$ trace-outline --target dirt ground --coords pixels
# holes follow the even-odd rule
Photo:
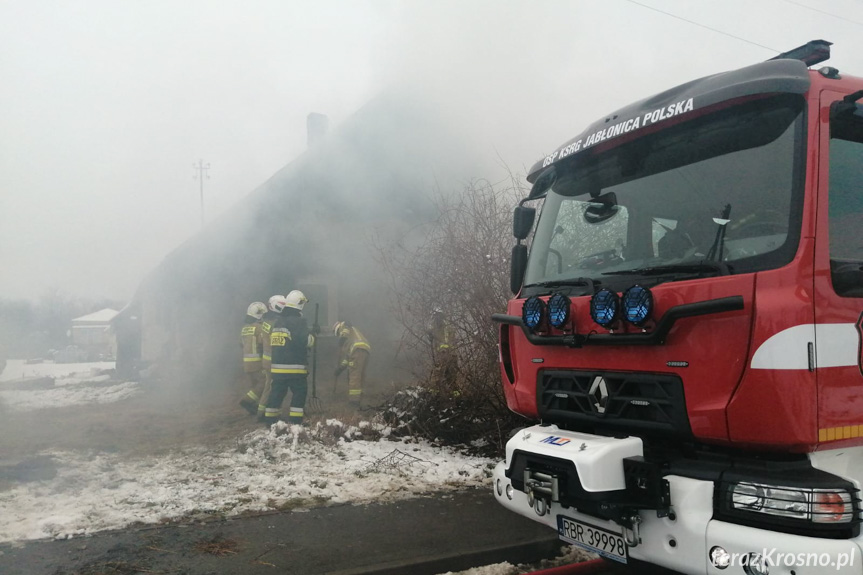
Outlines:
[[[0,407],[0,490],[17,480],[36,480],[51,472],[44,467],[50,458],[38,455],[47,450],[97,451],[141,456],[165,453],[182,447],[216,445],[228,442],[261,425],[237,404],[246,391],[240,382],[232,379],[209,383],[199,378],[176,375],[141,381],[141,393],[131,398],[114,403],[20,412]],[[372,416],[374,409],[392,389],[378,381],[368,381],[363,406],[359,411],[348,406],[346,384],[343,378],[334,396],[332,379],[318,387],[321,410],[313,409],[315,402],[307,401],[306,410],[310,421],[335,417],[348,422]]]
[[[203,521],[193,520],[158,526],[134,526],[85,538],[12,542],[0,545],[0,573],[12,575],[96,575],[146,573],[186,575],[219,575],[224,574],[358,572],[381,562],[430,561],[429,537],[435,537],[434,561],[415,573],[437,573],[455,568],[515,558],[508,542],[533,542],[525,546],[523,561],[555,556],[555,537],[535,524],[500,508],[486,489],[468,493],[376,506],[327,506],[300,513],[289,512],[250,514],[226,520]],[[60,450],[110,452],[122,456],[157,455],[188,446],[214,446],[230,442],[261,425],[238,405],[246,390],[239,384],[175,376],[141,382],[142,393],[117,403],[19,412],[0,407],[0,492],[25,482],[51,478],[58,472],[49,451]],[[378,405],[394,391],[392,384],[369,380],[363,402],[368,406],[358,411],[348,406],[345,379],[334,396],[331,378],[318,388],[322,410],[315,411],[310,401],[306,407],[311,421],[334,417],[351,424],[372,417]],[[465,508],[473,512],[476,524],[457,531],[466,522]],[[475,555],[474,549],[487,549],[497,544],[493,555]],[[419,519],[424,531],[423,538],[411,535]],[[496,530],[480,529],[494,515]],[[394,567],[385,573],[403,573],[402,567]],[[333,544],[344,548],[333,554]],[[391,532],[379,527],[390,524]]]

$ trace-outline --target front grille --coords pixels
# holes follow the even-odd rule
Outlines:
[[[615,430],[625,430],[629,434],[640,432],[680,435],[691,435],[681,379],[677,376],[630,373],[592,372],[561,370],[557,371],[541,371],[538,377],[537,395],[539,415],[545,422],[561,424],[573,423],[580,428],[588,427]]]

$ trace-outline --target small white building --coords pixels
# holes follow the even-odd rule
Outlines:
[[[71,337],[72,345],[77,346],[80,351],[84,352],[89,360],[95,360],[112,358],[116,357],[116,337],[112,325],[112,321],[119,312],[110,308],[106,308],[72,320]]]

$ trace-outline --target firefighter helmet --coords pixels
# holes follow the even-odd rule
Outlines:
[[[296,309],[302,311],[305,304],[309,301],[307,297],[301,291],[297,290],[293,290],[285,296],[285,306]]]
[[[263,303],[257,301],[250,304],[247,310],[247,315],[248,315],[257,319],[261,319],[264,314],[267,310],[267,306]]]
[[[340,337],[347,337],[349,334],[349,326],[348,322],[343,321],[339,321],[334,324],[333,331],[335,336]]]
[[[269,300],[268,305],[270,310],[280,314],[286,305],[286,300],[284,296],[278,295],[273,295]]]

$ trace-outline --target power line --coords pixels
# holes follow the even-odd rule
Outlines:
[[[637,5],[663,14],[671,17],[694,25],[744,42],[773,52],[780,53],[781,51],[775,49],[749,40],[717,29],[676,15],[633,0],[624,0]]]
[[[841,16],[822,10],[791,0],[784,0],[788,3],[820,13],[826,15],[842,20],[842,21],[860,26],[863,26],[863,23],[851,20],[843,16]]]

